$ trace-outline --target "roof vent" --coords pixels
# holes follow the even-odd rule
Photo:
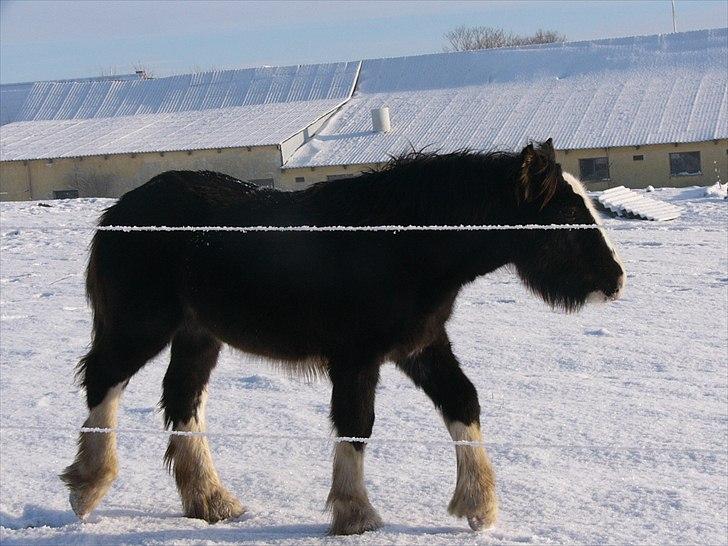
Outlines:
[[[389,108],[385,106],[380,108],[374,109],[371,110],[373,128],[375,132],[389,132],[391,129],[390,117]]]

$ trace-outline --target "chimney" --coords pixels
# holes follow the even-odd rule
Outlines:
[[[144,80],[148,79],[145,69],[135,70],[136,75],[140,77],[139,78]]]
[[[380,108],[374,109],[371,110],[373,129],[376,132],[388,132],[391,130],[390,115],[388,107],[385,106]]]

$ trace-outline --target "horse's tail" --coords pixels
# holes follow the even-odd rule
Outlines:
[[[96,231],[91,243],[88,263],[86,269],[86,278],[85,283],[86,297],[92,312],[92,347],[97,347],[104,334],[104,326],[107,320],[107,300],[103,278],[99,265],[100,248],[104,245],[103,239],[107,232]],[[87,367],[88,361],[92,356],[92,351],[79,360],[76,372],[77,379],[82,382]],[[107,209],[98,225],[109,225],[105,220],[111,209]]]

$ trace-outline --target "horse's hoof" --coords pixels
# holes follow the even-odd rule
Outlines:
[[[371,505],[356,505],[352,503],[334,503],[333,510],[333,519],[328,532],[329,535],[352,535],[380,529],[383,525],[381,518]]]
[[[489,529],[494,526],[494,522],[487,522],[486,518],[481,516],[471,516],[467,518],[467,520],[470,527],[473,531],[477,532]]]
[[[116,475],[115,469],[111,469],[99,472],[92,479],[82,476],[74,464],[66,469],[59,477],[66,485],[69,489],[69,503],[73,511],[80,520],[85,521],[88,516],[101,501],[110,487]]]
[[[224,520],[237,518],[245,513],[246,509],[237,498],[236,498],[225,489],[221,488],[213,491],[205,496],[194,500],[186,507],[185,512],[186,517],[204,520],[211,524]]]

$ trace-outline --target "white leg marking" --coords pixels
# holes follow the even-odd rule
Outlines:
[[[114,433],[94,433],[89,432],[79,434],[78,449],[74,462],[64,470],[60,477],[70,490],[69,499],[73,510],[82,520],[95,508],[105,495],[118,474],[118,468],[116,452],[116,438]],[[120,383],[109,390],[102,403],[92,409],[83,426],[90,428],[115,428],[117,424],[117,414],[119,403],[124,387],[124,383]]]
[[[351,443],[341,442],[335,446],[332,486],[325,505],[332,510],[332,521],[329,533],[333,535],[342,535],[359,534],[364,532],[381,528],[383,524],[381,519],[369,501],[363,478],[363,451],[357,451]]]
[[[495,523],[498,513],[498,507],[495,489],[495,474],[483,446],[456,445],[457,469],[457,479],[455,491],[448,508],[451,514],[458,517],[467,517],[470,526],[474,531],[492,527]],[[479,424],[464,425],[460,422],[455,421],[448,424],[448,429],[454,441],[482,441]]]
[[[223,486],[214,465],[206,436],[191,436],[171,435],[165,460],[175,479],[182,502],[185,516],[205,520],[211,524],[221,520],[238,517],[244,513],[246,508]],[[205,432],[205,416],[206,392],[203,392],[195,416],[185,423],[176,426],[175,430],[190,432]]]

